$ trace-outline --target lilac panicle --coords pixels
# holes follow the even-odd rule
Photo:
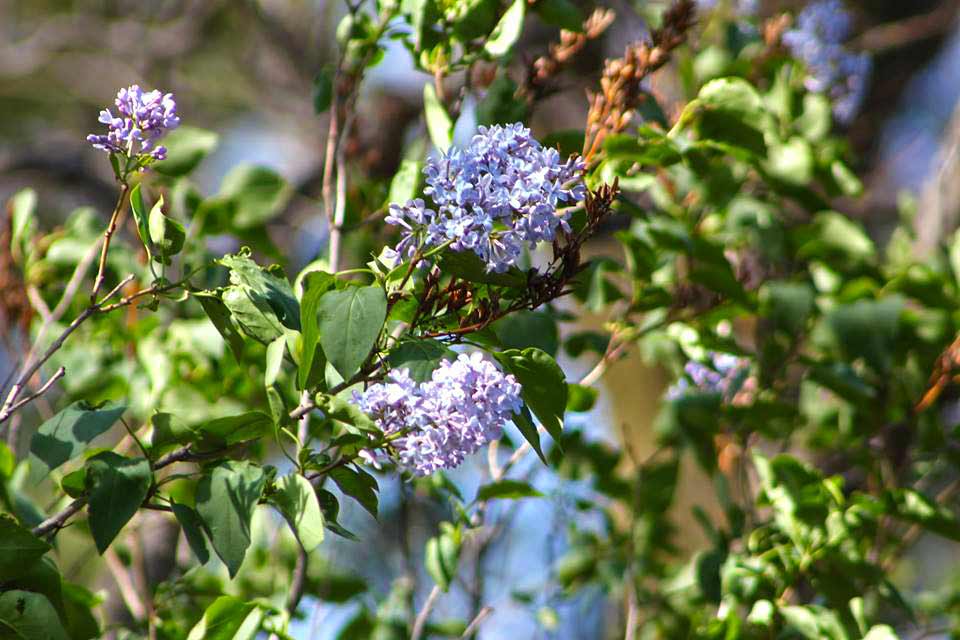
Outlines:
[[[731,401],[749,368],[749,360],[731,354],[711,353],[707,364],[690,360],[684,367],[685,377],[681,378],[667,390],[666,397],[672,401],[690,392],[711,393],[718,393],[727,401]]]
[[[501,436],[503,426],[521,409],[520,386],[512,375],[505,375],[478,352],[468,355],[462,354],[454,361],[443,361],[433,373],[431,380],[418,384],[410,378],[406,369],[396,369],[390,372],[387,381],[372,385],[363,392],[355,392],[354,400],[363,411],[371,416],[385,434],[406,433],[392,442],[401,466],[420,476],[428,475],[440,469],[449,469],[460,465],[466,457]]]
[[[115,100],[117,115],[106,108],[100,112],[99,122],[108,126],[107,134],[91,134],[86,138],[95,148],[111,153],[117,153],[130,159],[146,157],[157,160],[163,159],[167,153],[165,147],[156,144],[169,130],[178,127],[180,120],[176,113],[176,104],[172,93],[163,94],[158,90],[144,92],[137,84],[126,88],[120,89]]]
[[[473,251],[484,262],[488,271],[502,272],[517,263],[525,245],[532,248],[541,241],[553,241],[558,229],[569,230],[568,219],[571,213],[558,210],[558,206],[579,201],[585,197],[585,187],[581,178],[585,163],[579,157],[561,161],[558,150],[543,147],[521,123],[504,126],[481,127],[469,146],[428,160],[424,169],[427,185],[423,193],[431,199],[430,204],[421,199],[412,200],[403,205],[391,204],[387,223],[403,227],[403,236],[395,251],[405,257],[411,257],[419,246],[434,247],[450,242],[453,251]]]
[[[808,90],[826,94],[833,100],[833,112],[838,121],[845,123],[851,121],[858,111],[867,91],[873,61],[868,54],[851,52],[843,44],[851,33],[852,19],[839,0],[819,0],[810,4],[798,15],[796,27],[786,32],[783,37],[783,41],[794,56],[806,64],[808,75],[805,84]]]

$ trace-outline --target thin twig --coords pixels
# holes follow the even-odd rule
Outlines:
[[[410,640],[420,640],[425,629],[427,621],[440,594],[441,590],[439,586],[434,586],[427,598],[422,608],[416,617],[412,631]]]
[[[21,399],[11,406],[9,410],[10,414],[14,413],[25,405],[38,398],[49,390],[55,382],[64,376],[65,372],[65,368],[62,365],[37,391]]]
[[[464,639],[469,638],[478,631],[479,627],[494,611],[493,607],[489,606],[484,606],[469,624],[461,636]]]
[[[53,531],[58,530],[64,527],[68,519],[83,508],[86,503],[86,498],[81,497],[70,503],[67,507],[57,514],[44,521],[32,529],[33,536],[42,537]]]
[[[125,209],[124,204],[130,188],[129,184],[123,180],[120,192],[119,198],[111,216],[110,221],[104,233],[100,255],[97,274],[95,278],[91,294],[91,303],[96,304],[97,297],[105,279],[105,273],[110,242]]]
[[[135,620],[142,620],[146,615],[146,608],[139,596],[136,588],[129,574],[113,548],[109,547],[104,551],[103,558],[117,586],[123,601]]]

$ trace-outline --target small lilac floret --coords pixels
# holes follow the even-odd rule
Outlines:
[[[534,247],[540,242],[554,240],[559,228],[568,231],[571,212],[557,209],[562,205],[578,202],[586,196],[582,178],[585,163],[578,156],[562,162],[556,149],[543,147],[521,123],[504,126],[481,127],[467,149],[453,149],[449,153],[428,159],[424,171],[427,185],[423,193],[431,199],[430,206],[422,199],[411,200],[404,205],[391,204],[386,222],[403,228],[403,237],[394,250],[401,256],[411,258],[419,246],[434,247],[449,242],[453,251],[473,251],[484,262],[488,271],[503,272],[517,263],[525,246]]]
[[[675,400],[690,392],[719,394],[727,401],[732,400],[750,366],[749,360],[729,354],[717,353],[710,353],[708,363],[703,363],[690,360],[684,367],[685,377],[681,378],[667,390],[666,397],[670,400]]]
[[[852,19],[840,0],[819,0],[808,5],[798,16],[796,27],[786,32],[783,37],[783,41],[793,55],[806,65],[808,72],[805,85],[808,91],[827,94],[832,100],[834,116],[842,123],[849,123],[858,111],[868,89],[868,81],[873,66],[869,54],[850,52],[843,43],[851,33]]]
[[[164,94],[157,90],[144,93],[138,85],[132,85],[127,88],[120,89],[115,100],[117,115],[107,109],[100,111],[99,122],[106,125],[109,131],[105,134],[89,134],[86,139],[96,148],[111,153],[116,153],[129,158],[136,158],[144,156],[157,160],[165,158],[167,149],[157,143],[168,131],[179,126],[180,120],[176,113],[176,104],[172,93]]]
[[[442,362],[428,381],[418,384],[410,378],[407,369],[396,369],[390,372],[387,381],[372,385],[363,392],[355,392],[354,400],[362,410],[373,418],[385,434],[406,433],[391,443],[397,452],[400,465],[419,476],[428,475],[440,469],[449,469],[459,466],[466,457],[502,435],[503,426],[521,409],[520,386],[512,375],[506,375],[478,352],[468,355],[462,354],[455,360]]]

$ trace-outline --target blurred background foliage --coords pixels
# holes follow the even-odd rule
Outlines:
[[[781,118],[774,126],[806,140],[820,164],[808,182],[824,207],[796,205],[806,197],[788,188],[797,168],[788,155],[776,181],[749,179],[755,148],[724,163],[706,155],[692,174],[663,160],[676,151],[658,130],[609,142],[595,177],[619,176],[629,197],[617,217],[584,250],[597,260],[584,296],[500,329],[500,339],[557,353],[572,380],[587,374],[614,334],[638,330],[617,316],[618,298],[651,311],[668,308],[643,271],[643,248],[625,241],[635,263],[604,276],[603,257],[623,255],[616,236],[628,232],[663,251],[695,241],[679,225],[638,232],[646,220],[630,207],[673,213],[720,248],[765,247],[781,271],[754,273],[741,253],[735,285],[712,291],[726,300],[750,291],[766,324],[730,308],[636,343],[641,356],[620,360],[605,373],[595,407],[569,415],[562,456],[551,450],[552,471],[530,456],[515,471],[547,496],[493,506],[495,537],[477,546],[433,616],[437,637],[455,637],[486,606],[493,607],[479,637],[608,638],[640,625],[645,637],[856,637],[868,619],[895,625],[902,638],[950,637],[960,586],[955,543],[925,533],[886,582],[874,576],[870,550],[839,551],[823,541],[838,534],[824,523],[871,530],[897,513],[956,540],[955,517],[914,513],[901,493],[884,494],[870,483],[903,473],[934,495],[957,482],[955,443],[940,432],[957,424],[955,393],[946,392],[936,420],[907,415],[956,329],[956,253],[938,254],[960,211],[956,154],[960,145],[960,4],[951,0],[851,0],[854,48],[873,54],[874,68],[862,110],[845,128],[821,124],[776,104],[783,91],[800,91],[736,42],[736,26],[802,10],[804,2],[761,1],[756,18],[739,16],[722,0],[703,13],[668,67],[649,80],[660,111],[643,117],[674,124],[704,84],[720,76],[739,75],[758,85],[764,103],[739,118]],[[23,280],[41,288],[63,280],[105,222],[117,194],[108,163],[83,140],[117,87],[137,82],[176,93],[184,123],[217,133],[199,145],[211,151],[186,184],[168,191],[172,216],[189,220],[204,202],[209,249],[219,255],[245,245],[294,274],[325,252],[330,232],[321,210],[331,85],[341,43],[360,42],[352,54],[372,64],[359,88],[344,154],[348,171],[345,267],[361,265],[390,238],[378,221],[396,172],[428,147],[423,87],[436,85],[427,48],[387,38],[376,51],[359,50],[372,24],[345,21],[347,5],[301,0],[246,1],[78,2],[8,0],[0,6],[0,202],[27,185],[35,188],[44,259],[29,273],[0,272],[6,377],[36,315]],[[330,536],[310,560],[306,600],[289,633],[296,638],[400,638],[430,592],[436,573],[423,569],[426,544],[451,516],[441,478],[408,483],[384,474],[377,521],[354,501],[341,500],[340,521],[358,540]],[[249,369],[224,356],[224,342],[199,313],[164,322],[132,309],[124,316],[95,326],[63,356],[65,396],[97,399],[130,394],[132,410],[145,418],[159,402],[201,420],[266,399]],[[658,23],[666,2],[611,3],[616,16],[528,105],[513,95],[534,60],[557,40],[559,27],[579,24],[595,7],[585,3],[533,1],[512,55],[497,62],[454,62],[439,85],[456,118],[454,143],[466,143],[478,122],[526,121],[540,140],[562,141],[562,132],[582,128],[604,64]],[[220,593],[282,601],[296,561],[296,543],[273,514],[257,510],[252,549],[237,580],[229,584],[224,571],[189,571],[189,551],[169,517],[148,512],[113,557],[96,557],[88,540],[67,529],[60,538],[60,572],[105,597],[104,621],[131,621],[110,565],[144,566],[141,593],[152,588],[162,637],[183,638]],[[664,404],[661,397],[688,357],[703,357],[707,349],[754,352],[760,387],[796,394],[793,413],[773,401],[748,413],[709,397]],[[761,524],[745,485],[742,457],[751,433],[760,433],[820,469],[773,455],[750,472],[778,516]],[[470,37],[487,34],[507,7],[491,2],[434,3]],[[777,366],[797,356],[793,337],[816,324],[809,340],[829,362],[808,381]],[[638,138],[661,155],[649,163],[675,179],[681,193],[665,193],[629,172],[641,152],[630,146]],[[464,495],[473,495],[487,467],[481,455],[450,476]],[[786,241],[772,219],[801,217],[811,208],[841,212],[817,214],[805,232]],[[683,195],[705,187],[709,204],[723,201],[723,228]],[[646,589],[645,620],[623,620],[632,589]],[[723,610],[745,605],[757,635],[724,621]],[[139,262],[137,248],[120,246],[111,256],[118,273]],[[10,480],[40,506],[53,498],[21,477]],[[685,308],[709,312],[717,300],[694,290]],[[913,252],[938,255],[928,272],[912,264]],[[755,199],[738,213],[731,204],[742,188]],[[910,616],[899,610],[898,588],[913,605]],[[717,415],[744,431],[718,432]],[[695,135],[709,138],[709,123],[694,122]],[[920,536],[908,527],[882,535]],[[39,403],[35,421],[54,410]],[[793,439],[799,415],[807,431]],[[170,378],[194,383],[170,389]]]

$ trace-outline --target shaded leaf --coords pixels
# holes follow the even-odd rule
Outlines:
[[[251,539],[250,527],[253,511],[261,496],[265,482],[263,468],[246,461],[226,461],[206,470],[197,486],[196,497],[196,508],[205,524],[215,551],[227,567],[231,577],[235,576],[242,563]]]
[[[31,440],[31,463],[36,477],[42,477],[54,469],[83,452],[93,440],[114,425],[126,409],[126,406],[109,403],[96,408],[83,401],[73,403],[42,424]]]
[[[86,480],[90,529],[98,550],[102,554],[127,522],[131,519],[146,498],[153,482],[152,470],[148,461],[143,458],[131,459],[112,452],[103,452],[89,459],[86,464]]]
[[[386,296],[379,286],[349,287],[343,290],[328,292],[321,298],[318,305],[320,340],[324,353],[329,361],[343,378],[347,379],[358,371],[376,344],[386,317]]]
[[[310,552],[317,548],[324,538],[324,520],[315,491],[311,483],[304,477],[296,472],[277,479],[277,491],[274,495],[274,500],[306,552]]]

